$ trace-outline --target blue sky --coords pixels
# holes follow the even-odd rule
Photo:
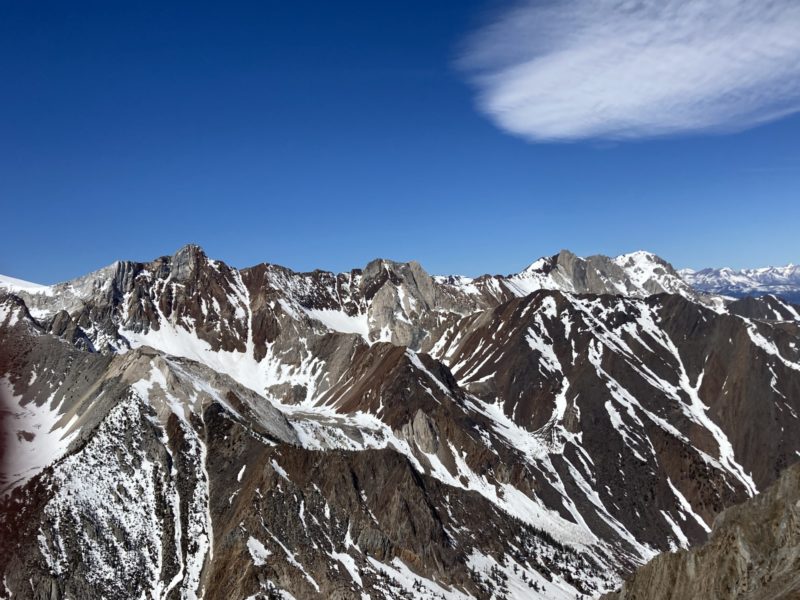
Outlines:
[[[236,267],[269,261],[298,269],[350,269],[377,257],[420,261],[431,273],[509,273],[564,247],[583,255],[649,249],[679,266],[749,267],[800,261],[800,116],[793,114],[794,73],[776,68],[773,81],[752,81],[752,88],[776,90],[770,106],[745,106],[741,114],[705,98],[669,103],[644,99],[630,110],[641,127],[617,126],[630,115],[610,111],[598,125],[595,106],[580,104],[609,78],[590,79],[596,57],[587,58],[575,75],[592,87],[564,95],[572,81],[551,81],[541,70],[509,78],[529,56],[493,55],[496,35],[524,46],[528,30],[505,36],[510,4],[497,0],[451,2],[264,2],[244,3],[22,2],[0,4],[0,197],[4,219],[0,273],[44,283],[68,279],[119,259],[149,260],[191,241]],[[522,90],[525,111],[507,110],[506,98]],[[559,29],[537,31],[537,40],[558,39]],[[539,47],[530,50],[559,58],[553,47]],[[672,73],[657,73],[664,87]],[[662,134],[665,114],[672,129]],[[734,114],[720,123],[716,113]],[[557,119],[543,124],[542,113]]]

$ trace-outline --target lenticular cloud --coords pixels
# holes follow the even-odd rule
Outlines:
[[[630,139],[702,131],[736,131],[800,111],[800,2],[794,0],[562,0],[553,2],[529,2],[516,6],[470,38],[460,62],[479,91],[479,106],[504,130],[533,140]]]

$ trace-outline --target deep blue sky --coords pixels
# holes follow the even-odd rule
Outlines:
[[[350,269],[378,256],[401,260],[418,259],[431,273],[513,272],[542,256],[566,247],[582,255],[650,249],[679,266],[756,266],[800,261],[800,118],[795,116],[736,135],[695,135],[674,139],[617,143],[531,143],[502,132],[475,109],[475,93],[455,66],[465,37],[503,3],[487,1],[177,3],[105,2],[2,2],[0,8],[0,198],[4,223],[0,273],[44,283],[70,278],[119,259],[148,260],[196,241],[211,255],[241,267],[268,260],[297,269]]]

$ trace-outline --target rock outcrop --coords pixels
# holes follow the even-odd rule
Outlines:
[[[606,600],[681,600],[689,598],[728,600],[792,600],[800,597],[800,465],[794,465],[786,470],[777,482],[755,498],[725,510],[716,519],[708,542],[697,548],[660,555],[636,571],[623,585],[619,591],[601,596]]]

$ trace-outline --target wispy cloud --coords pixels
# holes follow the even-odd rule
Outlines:
[[[478,89],[478,106],[502,129],[533,140],[630,139],[703,131],[736,131],[771,121],[800,110],[800,0],[554,0],[519,3],[469,38],[460,63]]]

